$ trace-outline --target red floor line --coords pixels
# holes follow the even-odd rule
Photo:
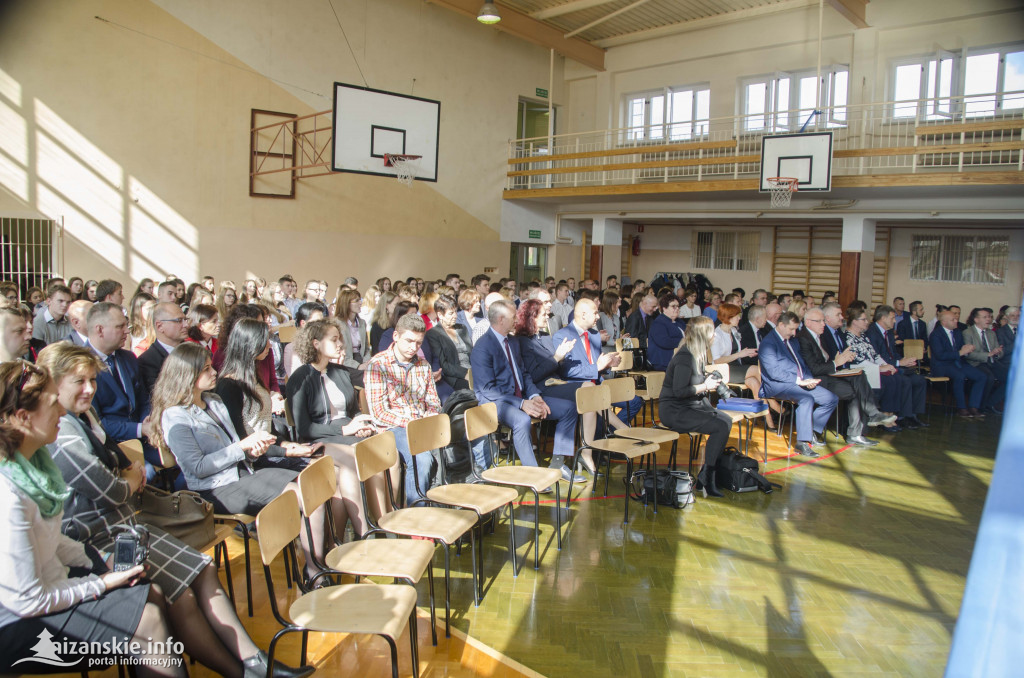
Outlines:
[[[817,463],[821,461],[837,455],[853,447],[853,445],[847,445],[838,450],[829,454],[820,456],[820,457],[786,467],[765,471],[762,475],[768,475],[808,465]]]

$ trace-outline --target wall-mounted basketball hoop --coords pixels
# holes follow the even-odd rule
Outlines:
[[[790,205],[792,194],[798,191],[798,187],[799,179],[794,177],[770,177],[765,179],[771,195],[771,208],[787,207]]]
[[[384,166],[393,168],[395,170],[397,179],[404,185],[411,186],[420,169],[418,161],[423,157],[419,155],[401,154],[390,154],[386,153],[384,156]]]

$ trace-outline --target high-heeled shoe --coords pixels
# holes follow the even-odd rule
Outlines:
[[[704,491],[706,496],[718,498],[725,497],[716,485],[715,472],[713,468],[709,469],[707,465],[703,465],[697,476],[697,484],[696,489]]]
[[[580,464],[583,468],[588,473],[593,477],[596,475],[597,471],[596,467],[594,466],[592,462],[588,462],[585,458],[581,456],[579,460]]]
[[[265,678],[269,672],[268,654],[261,649],[257,654],[243,661],[243,678]],[[274,665],[274,676],[282,678],[305,678],[315,672],[315,666],[305,666],[298,668],[293,668],[275,660]]]

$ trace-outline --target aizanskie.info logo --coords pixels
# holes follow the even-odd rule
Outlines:
[[[56,639],[49,630],[43,628],[38,637],[38,642],[31,649],[35,656],[23,658],[13,662],[12,666],[32,662],[57,667],[77,667],[87,658],[88,668],[111,666],[118,664],[165,667],[174,666],[182,666],[183,643],[176,641],[170,636],[167,641],[154,641],[150,638],[144,643],[127,639],[113,638],[109,641],[84,642],[65,639]]]

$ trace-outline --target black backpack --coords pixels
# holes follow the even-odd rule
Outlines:
[[[648,475],[645,469],[641,469],[634,472],[628,488],[630,498],[642,502],[646,496],[649,503],[653,502],[653,497],[656,496],[658,505],[680,509],[694,503],[693,480],[689,473],[682,471],[673,471],[666,469],[658,470],[655,476]]]
[[[755,491],[759,489],[767,494],[773,491],[772,484],[762,475],[758,472],[759,466],[757,461],[739,453],[736,448],[730,446],[725,449],[717,462],[715,470],[716,476],[716,483],[720,488],[739,493]]]
[[[474,392],[468,389],[454,391],[443,404],[442,412],[449,416],[451,428],[451,443],[440,450],[439,454],[444,456],[443,464],[439,464],[438,473],[435,477],[435,484],[442,484],[463,483],[472,474],[472,455],[470,447],[466,439],[465,422],[465,412],[469,409],[478,405]],[[442,479],[441,468],[446,472]]]

